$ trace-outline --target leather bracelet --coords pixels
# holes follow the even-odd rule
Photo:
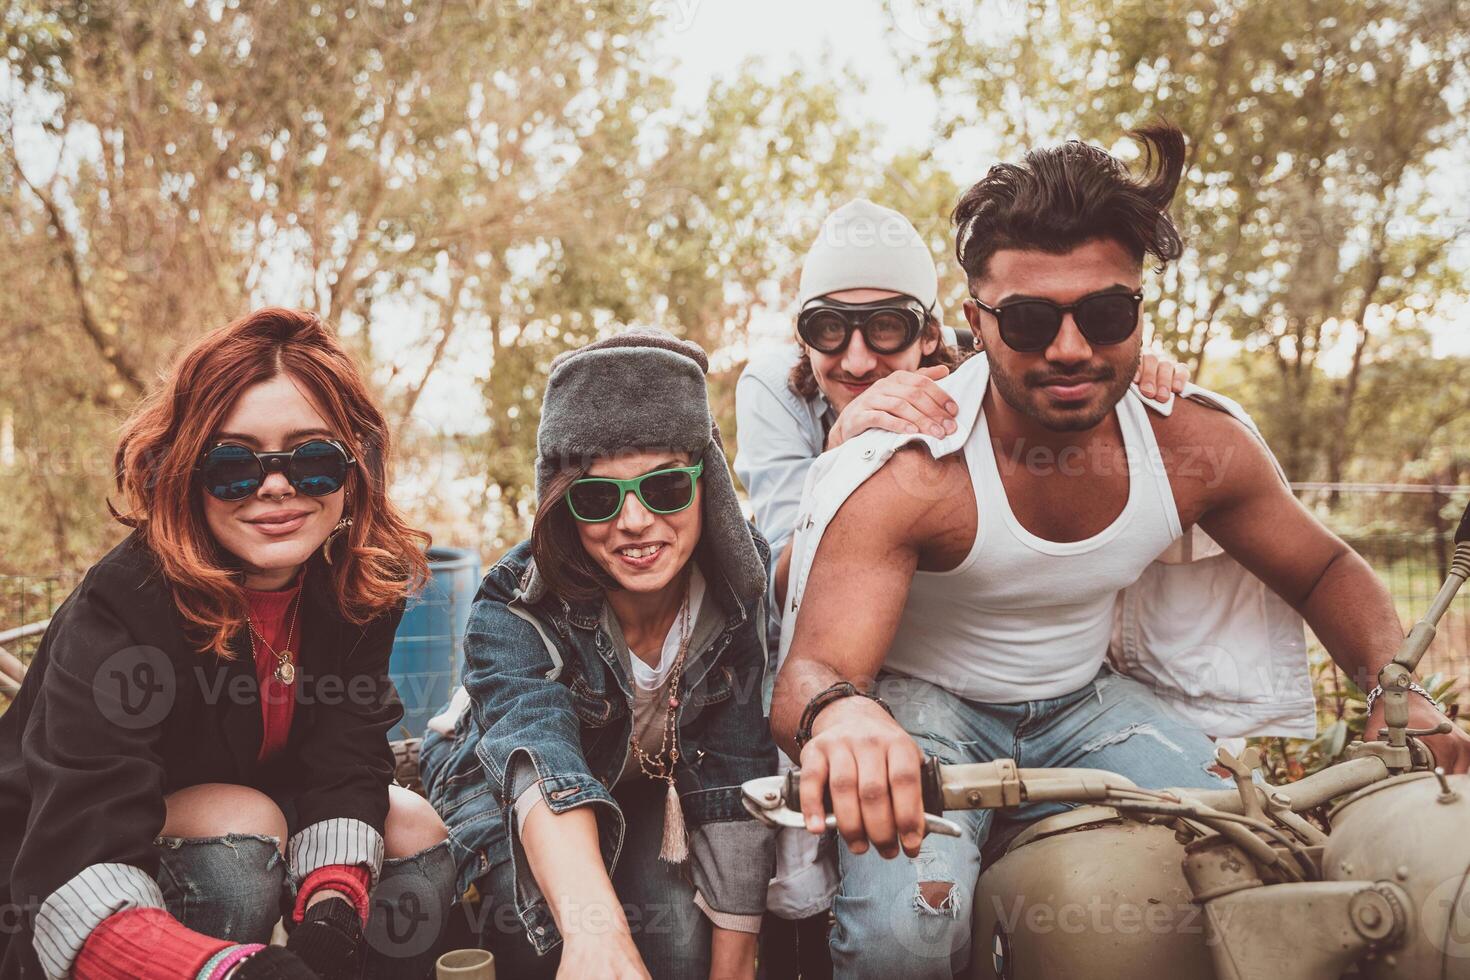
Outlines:
[[[800,718],[798,729],[794,737],[798,752],[812,737],[812,728],[818,714],[824,709],[836,701],[853,696],[866,698],[876,703],[892,717],[893,711],[884,700],[875,694],[863,691],[849,681],[839,681],[814,696],[806,705]]]

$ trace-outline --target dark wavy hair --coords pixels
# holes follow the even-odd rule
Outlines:
[[[616,583],[587,553],[580,540],[575,521],[565,500],[565,495],[575,481],[586,475],[589,467],[585,464],[562,469],[551,478],[534,516],[530,538],[532,554],[538,571],[551,592],[570,602],[584,603],[599,600],[607,589],[616,587]]]
[[[972,283],[984,277],[990,257],[1004,248],[1064,254],[1093,239],[1115,240],[1141,263],[1147,254],[1163,264],[1180,257],[1183,242],[1167,211],[1181,179],[1186,155],[1185,137],[1178,128],[1162,123],[1129,133],[1145,151],[1141,176],[1134,176],[1120,160],[1100,148],[1076,140],[1028,152],[1021,164],[997,164],[963,194],[951,215],[956,229],[955,255]]]

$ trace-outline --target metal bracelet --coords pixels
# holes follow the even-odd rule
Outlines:
[[[1407,689],[1411,692],[1418,694],[1427,700],[1439,710],[1443,710],[1442,704],[1437,700],[1424,688],[1416,682],[1411,682]],[[1376,685],[1367,695],[1367,713],[1371,714],[1377,699],[1385,693],[1381,685]]]

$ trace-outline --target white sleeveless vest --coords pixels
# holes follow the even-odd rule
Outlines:
[[[1137,580],[1145,568],[1183,533],[1153,430],[1140,403],[1127,397],[1118,404],[1118,419],[1128,466],[1128,496],[1122,511],[1098,534],[1076,542],[1053,542],[1027,532],[1010,507],[983,408],[963,448],[977,505],[977,533],[971,550],[956,568],[942,572],[917,572],[884,668],[927,681],[964,698],[989,703],[1013,703],[1061,697],[1089,684],[1104,662],[1112,636],[1117,593]]]

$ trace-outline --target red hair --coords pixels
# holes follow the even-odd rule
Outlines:
[[[114,462],[117,486],[129,510],[113,514],[123,523],[135,528],[160,563],[190,637],[221,657],[230,658],[229,639],[245,625],[246,605],[239,574],[208,529],[203,512],[202,492],[194,477],[194,467],[240,394],[251,386],[285,373],[306,391],[355,460],[346,485],[353,525],[336,544],[330,576],[339,608],[345,619],[359,626],[387,612],[426,580],[428,534],[410,527],[387,498],[387,463],[391,455],[389,430],[358,369],[330,329],[312,312],[264,307],[208,334],[180,358],[162,387],[153,392],[125,424]]]

